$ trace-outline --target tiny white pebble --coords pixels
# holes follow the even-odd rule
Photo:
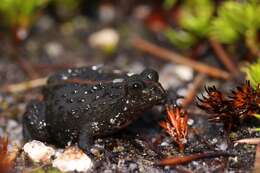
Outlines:
[[[102,48],[107,47],[113,47],[117,46],[117,45],[119,41],[119,35],[117,31],[113,29],[109,28],[104,28],[106,29],[103,29],[94,33],[89,37],[88,41],[91,47],[98,47]]]
[[[86,172],[90,170],[92,168],[93,164],[92,160],[86,155],[83,151],[76,147],[70,147],[66,149],[65,150],[63,153],[58,154],[56,159],[53,161],[52,165],[57,168],[61,171],[64,172],[75,171],[82,172]]]
[[[193,76],[193,72],[192,68],[189,67],[184,65],[176,65],[175,70],[176,74],[180,77],[179,78],[185,81],[189,81],[192,80]]]
[[[190,126],[194,124],[194,120],[190,118],[189,117],[187,124]]]
[[[50,160],[51,156],[55,154],[55,150],[51,147],[47,146],[43,143],[39,141],[35,140],[32,141],[27,143],[26,143],[23,148],[24,152],[28,154],[29,158],[33,160],[35,162],[48,162]]]
[[[167,142],[163,142],[162,141],[161,146],[169,146],[169,143]]]
[[[213,144],[217,143],[218,140],[215,138],[213,138],[212,141]]]

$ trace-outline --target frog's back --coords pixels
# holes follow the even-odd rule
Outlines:
[[[119,78],[126,78],[128,74],[119,70],[113,70],[112,68],[103,66],[90,66],[88,67],[72,68],[65,70],[59,72],[49,77],[48,82],[48,84],[55,84],[63,82],[61,81],[75,80],[79,79],[81,80],[85,80],[93,83],[101,81],[107,81]]]
[[[55,74],[49,78],[48,85],[43,90],[44,99],[46,104],[46,120],[51,127],[50,132],[59,140],[72,141],[77,139],[80,131],[84,125],[95,121],[103,121],[111,115],[116,114],[110,111],[116,111],[121,98],[124,94],[120,83],[113,83],[113,79],[121,79],[127,76],[126,74],[120,73],[115,73],[112,71],[102,68],[98,70],[92,67],[84,67],[82,68],[74,68]]]

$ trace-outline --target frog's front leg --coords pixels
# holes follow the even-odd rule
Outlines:
[[[91,147],[93,143],[93,140],[94,132],[91,128],[91,123],[86,123],[88,124],[85,124],[81,130],[79,135],[78,144],[79,148],[80,148],[86,152],[89,152]]]
[[[34,100],[30,102],[26,108],[26,111],[23,116],[23,134],[25,141],[31,140],[36,139],[34,140],[39,140],[44,142],[48,142],[50,141],[50,137],[47,128],[47,124],[45,120],[45,109],[46,111],[45,105],[44,103]]]

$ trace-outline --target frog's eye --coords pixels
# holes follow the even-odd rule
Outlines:
[[[144,88],[144,83],[143,83],[140,81],[133,81],[135,82],[131,82],[129,86],[132,88],[130,89],[140,90]]]
[[[142,77],[143,75],[145,79],[148,80],[156,81],[156,83],[159,79],[158,73],[154,70],[152,69],[147,69],[145,70],[141,73]]]

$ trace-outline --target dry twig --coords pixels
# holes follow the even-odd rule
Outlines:
[[[254,167],[253,169],[253,173],[259,173],[260,171],[260,144],[259,142],[256,148],[256,153]]]
[[[160,161],[159,161],[158,165],[168,165],[175,166],[180,164],[184,164],[195,160],[209,158],[217,157],[222,156],[227,157],[232,156],[234,155],[229,153],[223,152],[217,152],[213,153],[199,153],[193,154],[186,156],[179,156],[167,158]]]
[[[197,94],[197,90],[202,86],[205,80],[206,76],[205,74],[198,74],[194,80],[193,85],[188,91],[187,95],[186,96],[182,101],[181,105],[185,108],[186,107],[193,101]]]
[[[260,138],[244,138],[246,139],[242,139],[235,141],[235,143],[239,143],[252,144],[260,144]]]
[[[213,39],[209,39],[209,41],[213,49],[217,56],[220,60],[225,66],[232,74],[237,75],[239,74],[239,71],[236,65],[232,60],[232,59],[224,49],[220,43]]]
[[[39,78],[34,80],[33,80],[20,83],[16,84],[12,84],[3,86],[1,89],[1,91],[6,92],[14,93],[18,92],[22,92],[30,89],[40,87],[46,84],[47,82],[47,78]]]
[[[206,74],[213,77],[218,78],[224,79],[226,80],[230,78],[231,76],[228,72],[218,69],[218,68],[207,65],[206,64],[195,61],[183,56],[171,51],[164,48],[158,46],[147,41],[146,41],[139,37],[136,37],[132,39],[132,45],[137,48],[143,51],[151,54],[160,58],[164,60],[170,61],[174,63],[183,64],[188,66],[199,72]]]

